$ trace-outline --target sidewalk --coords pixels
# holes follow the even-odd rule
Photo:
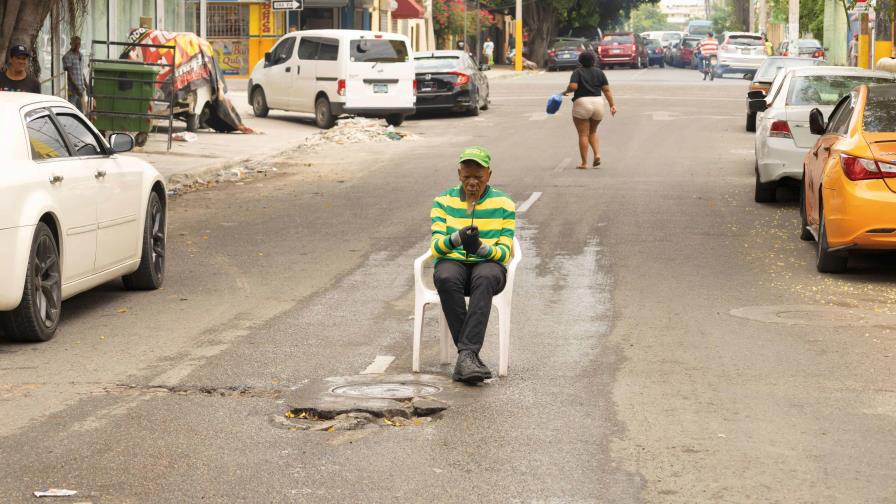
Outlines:
[[[301,146],[309,135],[320,131],[313,123],[313,116],[279,111],[272,111],[268,117],[263,119],[254,116],[247,102],[245,79],[228,79],[229,96],[247,126],[259,133],[247,135],[237,133],[225,134],[207,130],[197,131],[198,140],[191,142],[172,141],[171,152],[167,151],[167,124],[158,128],[158,132],[150,133],[148,141],[144,147],[128,154],[141,158],[153,164],[168,182],[187,183],[198,178],[206,178],[222,170],[251,161],[261,160]],[[184,122],[174,121],[174,132],[186,131]]]

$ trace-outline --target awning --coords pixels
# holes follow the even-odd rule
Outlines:
[[[304,0],[304,8],[343,8],[347,6],[349,0]]]
[[[423,18],[425,15],[425,9],[415,0],[397,0],[397,8],[392,13],[392,19],[414,19]]]

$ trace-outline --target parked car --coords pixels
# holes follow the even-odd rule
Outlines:
[[[664,56],[664,49],[660,40],[654,39],[646,39],[646,48],[648,55],[648,66],[657,65],[661,67],[665,67]]]
[[[780,43],[776,53],[782,56],[788,56],[814,58],[823,60],[825,57],[825,50],[821,44],[817,39],[798,39],[795,51],[791,46],[790,41],[784,41]]]
[[[588,42],[584,39],[564,38],[559,38],[552,41],[547,50],[546,63],[546,69],[549,71],[567,68],[576,68],[578,65],[578,56],[585,50]]]
[[[487,77],[483,72],[483,67],[478,67],[469,55],[462,51],[434,51],[414,54],[418,94],[416,107],[416,111],[433,110],[448,110],[468,113],[472,115],[479,115],[480,110],[487,110],[489,106],[489,83]]]
[[[134,139],[126,134],[113,134],[107,143],[89,121],[65,100],[50,96],[25,93],[0,92],[0,123],[5,133],[0,138],[6,169],[0,171],[0,324],[7,339],[30,342],[46,341],[53,338],[60,320],[63,300],[121,276],[127,289],[157,289],[163,284],[165,271],[166,225],[166,187],[159,173],[144,160],[117,155],[133,148]]]
[[[786,179],[801,180],[803,172],[803,160],[807,151],[815,144],[816,136],[811,133],[809,126],[810,110],[817,109],[828,114],[842,97],[848,94],[854,87],[863,84],[895,83],[894,75],[887,72],[866,70],[853,67],[827,67],[802,67],[788,70],[774,94],[766,98],[751,101],[751,110],[758,112],[755,139],[756,166],[754,199],[758,202],[774,202],[777,185]]]
[[[266,117],[270,109],[277,109],[314,114],[317,126],[324,129],[332,127],[338,117],[344,114],[368,117],[385,118],[390,125],[400,125],[406,116],[415,113],[414,65],[408,38],[401,34],[332,29],[299,31],[285,34],[254,68],[248,83],[248,97],[255,116]]]
[[[696,68],[696,62],[695,53],[697,46],[702,38],[698,37],[685,37],[680,42],[673,45],[670,57],[670,62],[671,66]]]
[[[738,73],[748,75],[752,78],[758,70],[761,65],[768,57],[766,51],[764,39],[759,33],[734,32],[725,34],[724,40],[719,47],[718,62],[713,70],[717,78],[729,73]]]
[[[787,69],[803,66],[812,66],[824,64],[824,62],[817,59],[773,56],[767,58],[759,68],[753,77],[750,87],[747,94],[746,103],[747,109],[746,130],[754,133],[756,125],[756,112],[749,111],[749,100],[762,98],[768,94],[768,91],[774,79],[778,72]]]
[[[606,33],[598,44],[597,51],[598,59],[601,67],[606,68],[611,68],[618,65],[625,65],[638,69],[643,68],[648,65],[648,57],[646,47],[644,41],[639,35],[632,32],[622,32],[618,33]]]
[[[810,131],[819,137],[805,157],[805,174],[801,188],[801,239],[818,241],[816,266],[818,271],[836,273],[846,270],[850,251],[865,249],[896,249],[896,137],[896,115],[892,104],[896,101],[896,85],[862,85],[840,100],[825,123],[823,111],[816,109],[810,112]]]
[[[643,39],[655,39],[660,41],[662,47],[668,47],[673,43],[681,40],[681,39],[686,33],[677,31],[653,31],[649,32],[645,32],[640,34]]]

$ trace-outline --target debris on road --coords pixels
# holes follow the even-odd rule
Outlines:
[[[47,490],[42,490],[33,492],[34,497],[67,497],[76,495],[77,491],[73,490],[52,488],[48,488]]]
[[[172,140],[176,141],[185,142],[194,142],[198,140],[198,135],[192,132],[183,131],[185,132],[177,132],[172,134]]]
[[[419,138],[415,135],[397,130],[392,126],[385,126],[381,120],[361,118],[340,119],[333,128],[310,135],[305,142],[305,147],[312,150],[327,144],[378,143],[391,141],[414,140]]]

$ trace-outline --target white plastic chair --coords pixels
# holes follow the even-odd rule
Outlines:
[[[507,267],[506,285],[502,292],[493,297],[492,301],[498,312],[499,332],[499,376],[506,376],[508,371],[511,307],[515,271],[522,258],[521,246],[515,237],[512,244],[512,258]],[[426,287],[423,282],[422,273],[424,264],[432,261],[433,257],[429,251],[414,260],[415,296],[413,355],[412,368],[413,372],[420,372],[420,350],[425,309],[427,305],[434,305],[440,308],[440,299],[437,291]],[[440,363],[445,364],[451,363],[454,348],[453,341],[443,311],[439,308],[440,340]]]

